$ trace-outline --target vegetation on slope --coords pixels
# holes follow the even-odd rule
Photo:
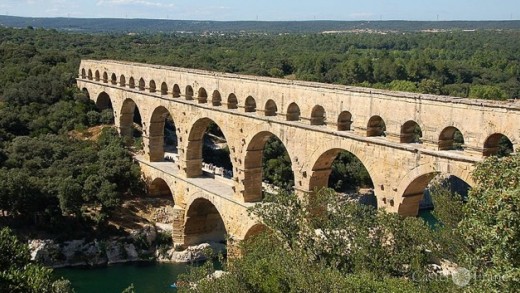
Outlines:
[[[520,198],[520,156],[511,156],[500,159],[492,158],[478,165],[475,175],[478,184],[464,203],[459,195],[440,188],[434,192],[435,216],[441,221],[432,228],[420,218],[403,217],[344,200],[331,190],[323,190],[310,200],[304,202],[294,195],[286,194],[268,199],[269,204],[253,207],[252,212],[261,218],[268,228],[268,232],[247,241],[242,246],[244,256],[229,263],[226,268],[230,273],[218,279],[205,278],[214,271],[210,264],[196,269],[183,277],[184,285],[197,283],[196,287],[184,286],[184,291],[208,292],[451,292],[462,290],[469,292],[513,292],[520,286],[519,242],[520,224],[518,206]],[[458,265],[453,277],[442,275],[434,264],[439,264],[443,260],[448,260]],[[469,272],[469,279],[465,279],[465,272]]]

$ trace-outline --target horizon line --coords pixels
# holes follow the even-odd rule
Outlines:
[[[150,18],[138,17],[134,18],[130,17],[88,17],[66,16],[24,16],[4,14],[0,14],[0,17],[10,17],[34,19],[104,19],[127,20],[150,20],[173,21],[178,21],[223,22],[318,22],[322,21],[339,22],[383,22],[392,21],[415,22],[497,22],[520,21],[520,19],[491,19],[469,20],[465,19],[445,20],[440,19],[424,20],[400,19],[365,19],[351,20],[329,19],[317,19],[295,20],[262,20],[258,19],[244,20],[221,20],[199,19],[184,19],[162,18]]]

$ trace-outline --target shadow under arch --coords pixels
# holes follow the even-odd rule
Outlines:
[[[278,109],[276,103],[271,99],[270,99],[266,102],[264,112],[265,116],[276,116],[277,114]]]
[[[215,242],[226,243],[227,230],[221,214],[213,203],[209,200],[199,196],[190,203],[187,209],[184,228],[184,245],[188,246],[208,242]]]
[[[290,164],[290,168],[292,175],[292,182],[294,182],[294,173],[292,173],[292,162],[290,154],[288,154],[287,149],[281,140],[274,134],[268,131],[263,131],[254,135],[248,144],[246,151],[244,162],[244,190],[243,194],[244,202],[257,202],[262,200],[263,196],[263,189],[262,185],[263,179],[263,168],[264,150],[268,141],[274,138],[280,142],[287,153]],[[284,180],[291,182],[291,178],[284,178]]]
[[[82,92],[86,97],[90,99],[90,94],[87,88],[85,86],[83,89],[82,87]]]
[[[164,179],[158,177],[153,180],[152,180],[148,186],[148,191],[147,189],[148,196],[153,197],[171,199],[172,203],[172,207],[174,203],[174,198],[171,189]]]
[[[445,173],[433,170],[425,166],[413,171],[402,180],[397,190],[404,190],[397,201],[398,207],[397,211],[400,215],[407,216],[417,216],[422,201],[425,208],[431,208],[432,203],[424,202],[423,201],[425,193],[429,194],[428,186],[435,180],[439,179],[439,184],[449,187],[451,191],[459,192],[463,197],[467,196],[467,193],[474,183],[470,178],[470,174],[459,173],[455,174],[451,173]]]
[[[113,109],[112,102],[110,97],[107,93],[103,91],[98,96],[96,100],[96,107],[100,110]]]
[[[165,156],[165,145],[167,145],[166,140],[168,134],[167,129],[171,132],[173,142],[173,146],[169,151],[176,153],[176,146],[178,145],[176,131],[175,122],[169,110],[162,106],[158,106],[160,107],[155,108],[151,116],[149,124],[149,132],[148,130],[149,139],[148,148],[149,158],[151,162],[156,162],[163,161]],[[167,123],[174,124],[167,128]]]
[[[422,133],[421,127],[420,127],[418,123],[412,120],[410,120],[406,122],[401,126],[400,141],[402,143],[421,143]]]
[[[205,117],[197,120],[193,123],[189,132],[187,145],[185,153],[186,170],[185,168],[186,176],[189,178],[197,177],[202,175],[203,151],[205,140],[205,136],[209,131],[211,126],[218,129],[225,140],[226,135],[225,134],[217,123],[209,118]],[[231,155],[228,153],[229,165],[233,170],[233,162],[231,159]],[[212,137],[216,137],[213,134]]]
[[[180,88],[178,84],[174,84],[172,91],[172,95],[174,98],[178,98],[181,97],[181,93]]]
[[[237,98],[235,94],[231,93],[232,94],[229,94],[227,102],[227,108],[230,109],[237,109],[238,107],[238,102]]]
[[[222,100],[220,92],[218,90],[214,90],[212,94],[212,105],[215,106],[221,106],[222,102]]]
[[[487,157],[488,156],[500,156],[498,157],[506,156],[515,152],[513,144],[509,138],[505,135],[501,133],[494,133],[486,138],[483,149],[483,156]]]
[[[208,95],[206,90],[202,87],[198,89],[198,97],[197,99],[198,103],[207,103]]]
[[[127,98],[123,103],[120,111],[119,120],[120,135],[124,137],[131,138],[140,136],[139,132],[142,132],[142,124],[140,112],[138,107],[135,102],[131,98]],[[137,130],[134,126],[134,122],[138,126]]]
[[[377,208],[377,199],[373,190],[373,177],[369,170],[360,158],[355,154],[346,149],[338,148],[333,148],[324,152],[315,160],[309,182],[309,190],[312,192],[328,187],[336,189],[338,191],[351,193],[354,192],[357,200],[361,203],[371,205]],[[352,177],[350,173],[343,174],[341,170],[345,169],[346,165],[356,167],[360,175]],[[336,170],[339,173],[332,177],[335,162],[338,164],[340,171]],[[368,189],[361,193],[360,188]],[[344,179],[344,183],[339,181]]]
[[[348,131],[352,130],[351,127],[353,121],[352,120],[352,114],[348,111],[343,111],[338,115],[337,124],[337,130],[340,131]]]
[[[384,121],[380,116],[376,115],[370,118],[367,124],[367,137],[383,136],[387,135],[385,133],[386,129],[386,125]]]
[[[448,126],[442,130],[439,136],[438,143],[438,150],[464,150],[464,139],[463,135],[459,129],[453,126]]]
[[[299,107],[296,103],[292,102],[288,107],[286,115],[286,120],[289,121],[299,121],[300,119],[301,112]]]
[[[311,119],[310,124],[313,125],[325,125],[326,117],[326,113],[324,108],[320,105],[316,105],[312,108],[311,115]]]
[[[245,105],[244,106],[245,112],[256,112],[256,103],[255,99],[251,96],[248,96],[245,101]]]
[[[167,95],[168,93],[168,87],[166,83],[167,82],[162,82],[161,85],[161,95]]]

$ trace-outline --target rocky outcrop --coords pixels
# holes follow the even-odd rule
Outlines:
[[[43,240],[37,239],[29,241],[29,246],[31,253],[31,259],[36,260],[47,266],[56,268],[61,267],[81,266],[90,267],[102,266],[119,263],[138,261],[149,261],[154,259],[160,262],[174,262],[185,263],[202,261],[210,257],[211,253],[214,255],[225,252],[225,245],[218,243],[206,243],[189,247],[181,251],[177,248],[173,248],[162,245],[157,245],[157,231],[154,225],[146,225],[141,229],[131,232],[129,237],[119,237],[106,240],[102,240],[86,241],[85,239],[68,241],[60,243],[47,239]]]
[[[84,266],[103,266],[108,264],[140,260],[140,253],[145,255],[147,251],[142,251],[138,252],[133,243],[125,243],[126,239],[117,239],[106,241],[101,241],[95,240],[91,242],[87,242],[83,239],[79,240],[68,241],[61,243],[57,243],[52,240],[33,240],[29,241],[29,247],[31,251],[31,259],[36,260],[47,266],[55,267]]]
[[[179,251],[175,248],[165,251],[156,250],[156,259],[161,262],[187,263],[192,262],[204,261],[210,257],[218,255],[220,253],[226,253],[226,245],[219,243],[210,243],[204,243],[199,245],[187,247],[185,250]]]

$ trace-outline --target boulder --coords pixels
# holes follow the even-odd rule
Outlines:
[[[158,261],[166,262],[183,263],[197,262],[206,260],[208,257],[208,250],[213,252],[213,254],[217,254],[221,252],[225,252],[226,248],[225,244],[217,243],[205,243],[197,245],[188,247],[182,251],[178,251],[174,248],[170,249],[163,255],[156,251],[156,256]]]
[[[102,266],[107,264],[107,259],[105,249],[101,246],[105,245],[97,241],[94,241],[89,243],[83,247],[84,256],[86,261],[89,266]]]
[[[117,241],[109,241],[107,244],[106,250],[107,262],[109,265],[119,263],[126,262],[127,260],[125,256],[126,256],[126,250],[123,254],[124,244],[120,241],[115,240]]]

